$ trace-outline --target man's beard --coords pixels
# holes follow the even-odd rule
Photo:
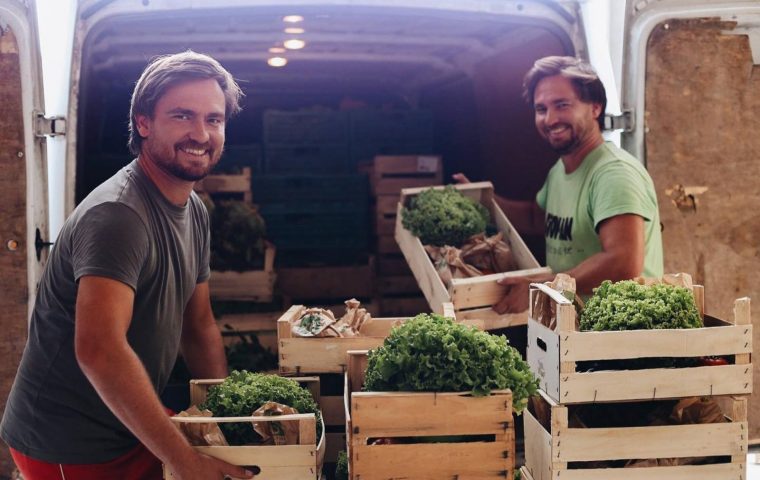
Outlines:
[[[571,127],[568,127],[570,131],[570,137],[566,140],[559,143],[552,143],[549,139],[550,136],[549,133],[545,133],[545,138],[550,147],[559,155],[564,155],[568,154],[572,152],[577,148],[580,143],[580,136],[576,134],[575,130]]]
[[[192,142],[183,142],[185,143],[175,144],[171,151],[165,148],[156,148],[149,143],[147,145],[151,158],[153,158],[157,166],[169,174],[181,180],[193,182],[201,180],[210,174],[221,158],[222,150],[217,151],[212,149],[210,145],[202,145]],[[179,152],[181,148],[186,148],[200,150],[205,150],[210,157],[209,163],[204,167],[184,166],[177,158]]]

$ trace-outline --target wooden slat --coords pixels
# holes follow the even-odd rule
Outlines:
[[[484,308],[463,310],[456,311],[457,321],[476,321],[480,323],[479,329],[486,330],[491,330],[517,326],[527,324],[528,320],[528,311],[524,312],[512,314],[499,314],[489,306]]]
[[[279,364],[281,373],[342,373],[347,365],[346,352],[352,349],[368,350],[380,346],[383,342],[383,338],[367,337],[355,337],[353,338],[303,338],[281,339],[279,343]]]
[[[479,434],[496,434],[503,433],[512,427],[512,396],[510,391],[493,393],[484,397],[476,397],[461,393],[356,392],[352,394],[351,406],[354,434],[365,438],[376,437],[421,436]]]
[[[744,463],[736,463],[705,465],[696,465],[665,467],[631,468],[597,469],[584,469],[564,470],[560,472],[555,472],[555,477],[548,477],[558,480],[658,480],[746,480],[746,462]],[[532,480],[549,480],[533,476]]]
[[[353,464],[352,475],[363,480],[426,479],[434,480],[460,478],[495,479],[504,480],[514,467],[514,458],[509,454],[510,450],[506,442],[474,442],[470,443],[387,445],[373,445],[354,446],[356,460]]]
[[[232,271],[213,271],[209,279],[209,288],[212,298],[220,300],[242,300],[257,301],[263,303],[272,302],[275,279],[275,272],[257,271],[238,272]]]
[[[601,402],[631,400],[645,400],[677,398],[689,396],[747,394],[752,392],[752,372],[751,365],[726,365],[675,369],[652,369],[613,371],[604,371],[561,375],[560,397],[554,400],[563,403],[580,403],[596,401]]]
[[[277,287],[282,294],[291,298],[302,300],[331,298],[338,299],[343,298],[348,299],[353,297],[360,298],[365,298],[373,296],[373,285],[374,269],[371,262],[363,265],[347,266],[334,266],[287,268],[278,268],[277,273]],[[344,312],[333,312],[338,316]]]
[[[562,340],[561,359],[569,361],[621,359],[659,357],[691,357],[745,353],[752,353],[752,325],[689,329],[651,330],[612,331],[604,332],[563,332]]]
[[[746,443],[747,424],[743,423],[732,423],[616,428],[563,428],[552,437],[561,439],[561,444],[554,451],[553,456],[564,462],[627,459],[675,458],[734,455],[743,452],[741,445]]]
[[[277,320],[282,314],[278,312],[266,312],[264,313],[251,313],[227,314],[217,317],[217,323],[223,333],[232,331],[243,333],[249,332],[272,331],[276,330],[277,326]]]
[[[219,193],[250,193],[251,189],[251,167],[243,167],[241,174],[215,174],[209,175],[202,180],[196,183],[196,190],[212,194]]]
[[[535,480],[547,480],[550,478],[552,461],[551,454],[551,447],[552,445],[551,434],[544,429],[539,422],[528,410],[523,412],[524,420],[525,454],[525,466]]]
[[[450,298],[449,294],[418,238],[414,236],[397,221],[395,233],[395,238],[400,247],[409,266],[419,286],[433,311],[437,313],[442,313],[441,306],[444,302],[449,302]]]
[[[378,276],[375,280],[375,290],[378,295],[392,295],[422,293],[414,276],[412,275],[395,275],[393,276]]]
[[[402,189],[413,187],[422,187],[443,184],[441,157],[428,155],[412,156],[376,156],[373,163],[372,175],[370,178],[373,195],[398,195]]]
[[[393,195],[378,195],[376,198],[376,211],[380,214],[389,214],[395,217],[397,213],[400,197],[397,193]]]
[[[394,226],[391,232],[387,234],[378,234],[377,241],[377,253],[382,254],[401,254],[400,248],[394,237],[395,227],[395,216],[394,219]]]
[[[499,302],[505,294],[508,287],[500,285],[496,281],[506,278],[512,278],[525,277],[536,275],[550,274],[552,270],[548,267],[537,267],[508,272],[458,279],[453,279],[450,291],[454,305],[457,310],[475,307],[491,306]]]

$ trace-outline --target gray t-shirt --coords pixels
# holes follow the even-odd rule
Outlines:
[[[204,205],[194,193],[183,207],[171,204],[140,168],[137,161],[133,161],[93,191],[75,210],[65,223],[53,248],[41,280],[32,316],[28,340],[0,427],[0,435],[11,447],[33,458],[53,463],[100,463],[116,458],[137,445],[137,440],[104,404],[79,367],[74,353],[75,307],[79,279],[86,275],[104,276],[123,282],[135,290],[134,311],[127,335],[129,343],[141,360],[157,392],[162,392],[178,353],[184,310],[197,284],[209,278],[209,218]],[[113,375],[117,377],[122,373],[114,368]]]

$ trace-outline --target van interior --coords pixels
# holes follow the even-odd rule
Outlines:
[[[77,202],[132,158],[127,148],[129,100],[135,81],[151,57],[190,49],[214,56],[235,76],[245,93],[242,113],[227,124],[226,152],[218,168],[249,165],[253,172],[253,203],[267,203],[267,179],[283,174],[304,177],[306,182],[339,189],[347,174],[366,183],[357,173],[377,154],[441,155],[446,184],[453,172],[463,172],[472,180],[491,180],[497,193],[516,199],[532,199],[556,158],[536,133],[530,107],[522,97],[522,77],[536,59],[546,55],[575,55],[573,44],[565,31],[552,22],[517,14],[467,13],[433,9],[327,6],[319,7],[263,7],[187,10],[169,14],[158,11],[108,17],[94,24],[84,42],[78,103],[76,190]],[[367,221],[350,223],[333,208],[352,235],[367,239],[347,245],[337,239],[345,234],[340,228],[328,229],[336,239],[323,238],[320,251],[289,255],[287,238],[278,244],[278,265],[298,265],[309,260],[331,263],[353,261],[372,251],[372,226],[369,195],[363,193],[367,203]],[[525,238],[538,260],[543,261],[542,238]],[[302,49],[286,49],[283,44],[292,39],[305,41]],[[269,58],[284,57],[288,63],[280,68],[268,65]],[[337,254],[321,256],[334,245]],[[309,115],[308,126],[297,120]],[[552,7],[556,13],[568,14],[560,7]]]

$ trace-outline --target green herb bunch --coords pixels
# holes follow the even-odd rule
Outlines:
[[[338,452],[337,462],[336,463],[335,480],[348,480],[348,460],[347,453],[345,450]]]
[[[580,318],[580,330],[606,331],[618,330],[700,328],[703,324],[692,295],[687,288],[663,284],[645,286],[633,281],[628,280],[615,283],[606,280],[595,290],[593,295],[586,304]]]
[[[489,216],[487,209],[479,203],[463,195],[452,186],[447,186],[443,189],[427,189],[411,199],[410,207],[402,209],[402,225],[416,236],[426,245],[445,246],[445,245],[459,247],[471,236],[485,231]]]
[[[494,335],[457,323],[450,319],[436,314],[420,314],[392,330],[382,346],[370,351],[365,379],[365,391],[419,391],[452,392],[471,391],[478,396],[488,395],[493,390],[512,389],[514,410],[519,413],[526,406],[528,397],[536,393],[537,381],[518,351],[509,345],[506,337]]]
[[[290,406],[302,414],[309,413],[315,413],[317,417],[317,438],[321,437],[321,415],[318,407],[309,391],[299,385],[296,381],[274,375],[269,375],[235,370],[225,379],[223,383],[209,388],[207,399],[199,408],[209,410],[217,417],[251,416],[255,410],[270,401]],[[244,445],[260,443],[262,439],[253,429],[250,423],[219,423],[220,427],[230,445]]]
[[[211,230],[215,233],[211,240],[211,269],[223,271],[227,270],[242,271],[263,267],[266,228],[264,220],[253,206],[242,201],[230,200],[223,200],[214,203],[211,211]]]

